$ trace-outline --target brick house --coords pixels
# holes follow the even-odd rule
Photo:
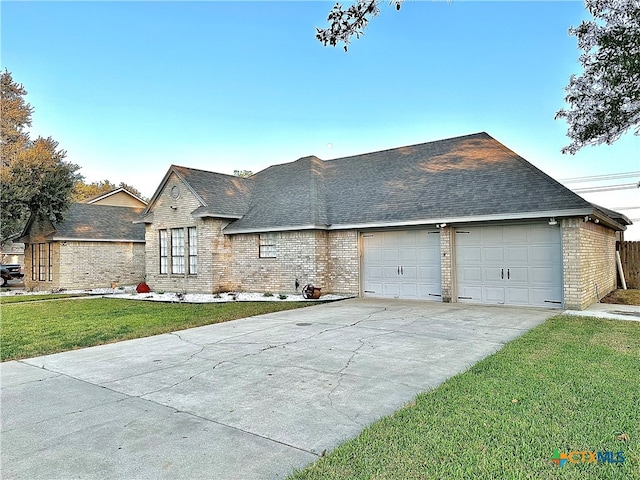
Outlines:
[[[27,289],[38,290],[81,289],[109,287],[114,283],[121,285],[136,284],[144,279],[145,270],[144,226],[135,223],[146,207],[145,201],[123,189],[118,189],[80,203],[73,203],[65,214],[63,222],[55,224],[48,220],[30,219],[20,239],[25,245],[24,283]]]
[[[591,205],[487,134],[478,134],[326,161],[313,156],[270,167],[247,178],[171,165],[139,221],[146,224],[146,280],[153,289],[208,293],[228,290],[290,292],[309,282],[322,288],[323,292],[365,296],[583,309],[616,287],[615,237],[631,223],[624,215]]]

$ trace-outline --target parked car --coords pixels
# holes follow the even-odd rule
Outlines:
[[[21,265],[17,264],[2,264],[1,267],[1,282],[0,286],[5,286],[9,280],[16,279],[23,279],[24,275],[21,270]]]

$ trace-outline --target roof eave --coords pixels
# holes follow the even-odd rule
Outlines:
[[[50,239],[53,241],[58,241],[62,242],[66,241],[83,242],[103,242],[126,243],[145,243],[145,239],[116,238],[97,238],[77,237],[73,237],[55,236]]]
[[[232,224],[223,229],[223,233],[231,235],[240,234],[268,233],[275,232],[295,231],[306,230],[327,230],[331,227],[327,225],[317,225],[313,224],[293,226],[283,226],[263,227],[241,228],[233,228],[233,224]]]
[[[195,218],[217,218],[237,220],[242,218],[244,215],[232,214],[228,214],[212,212],[201,212],[197,213],[195,211],[190,214]]]

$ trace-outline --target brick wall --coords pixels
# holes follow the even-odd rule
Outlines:
[[[296,278],[301,286],[310,283],[321,288],[326,292],[327,278],[327,233],[322,231],[308,230],[310,231],[279,232],[275,234],[275,245],[276,251],[275,258],[259,258],[259,234],[243,234],[231,236],[231,244],[233,253],[230,267],[232,281],[230,286],[234,289],[246,291],[266,291],[274,293],[294,293]]]
[[[564,296],[565,308],[581,310],[596,302],[610,292],[616,287],[615,243],[615,231],[591,222],[586,222],[578,218],[562,220],[562,236],[564,283]]]
[[[455,229],[449,225],[441,229],[440,236],[441,281],[441,297],[442,301],[448,303],[457,301],[456,289],[454,284],[455,276]]]
[[[360,258],[359,235],[357,231],[353,230],[346,230],[342,231],[330,231],[327,236],[328,244],[328,258],[329,266],[326,280],[327,282],[327,293],[331,293],[349,295],[360,295]]]
[[[49,273],[49,263],[47,258],[44,276],[45,280],[40,280],[39,272],[36,273],[36,280],[33,280],[32,267],[32,249],[30,243],[25,250],[25,287],[30,290],[83,289],[109,287],[114,282],[119,285],[129,285],[136,284],[144,279],[145,257],[144,244],[129,242],[89,242],[68,241],[64,242],[51,242],[46,244],[45,251],[48,257],[48,249],[51,248],[52,263],[51,261],[52,274],[50,278]],[[39,244],[35,243],[36,256],[35,261],[37,271],[39,262]]]
[[[191,192],[174,174],[168,180],[164,189],[159,195],[153,208],[153,223],[146,226],[146,281],[153,290],[161,291],[214,293],[230,286],[229,277],[230,240],[221,234],[221,230],[229,223],[225,219],[195,218],[190,213],[202,205]],[[198,245],[197,274],[189,274],[185,265],[185,274],[171,274],[171,228],[185,228],[196,227]],[[169,253],[167,274],[160,274],[159,230],[167,230]],[[173,186],[178,186],[180,193],[178,198],[172,198],[171,193]],[[185,262],[188,262],[188,256],[185,250]],[[188,235],[185,229],[185,240]]]
[[[301,286],[310,283],[321,288],[323,293],[359,294],[359,273],[358,234],[354,231],[338,231],[332,232],[310,230],[306,231],[284,232],[276,233],[276,258],[259,258],[259,234],[240,234],[231,237],[232,254],[231,267],[231,282],[226,286],[231,289],[249,291],[268,291],[274,293],[294,293],[296,279]]]

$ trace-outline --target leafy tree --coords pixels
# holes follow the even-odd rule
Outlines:
[[[242,177],[243,178],[247,178],[254,174],[253,173],[253,172],[249,170],[234,170],[234,176]]]
[[[80,202],[100,195],[105,194],[117,189],[122,188],[142,199],[145,200],[140,191],[134,187],[123,182],[117,185],[107,180],[93,182],[89,184],[84,182],[81,178],[75,182],[72,197],[72,201],[76,202]]]
[[[325,46],[329,45],[334,47],[343,42],[345,53],[348,49],[348,46],[352,37],[360,38],[364,33],[364,30],[371,19],[375,17],[380,13],[379,4],[379,0],[358,0],[345,10],[342,4],[336,3],[329,13],[327,20],[330,26],[326,29],[316,28],[316,38]],[[396,9],[400,10],[403,0],[390,0],[389,3],[395,5]]]
[[[5,70],[1,76],[1,115],[0,122],[2,165],[0,172],[0,245],[18,235],[32,214],[41,220],[47,218],[56,222],[61,221],[70,201],[70,196],[74,183],[80,176],[76,173],[80,166],[64,161],[67,152],[58,148],[58,143],[51,138],[38,137],[34,142],[25,130],[31,123],[32,107],[23,100],[27,93],[23,86],[14,82],[11,73]]]
[[[0,120],[0,145],[2,149],[2,168],[8,166],[9,159],[13,157],[17,152],[25,147],[28,140],[28,136],[24,129],[31,126],[31,121],[32,107],[24,101],[24,97],[27,93],[23,86],[14,82],[10,73],[6,70],[0,75],[1,85]]]
[[[574,154],[585,145],[612,144],[631,128],[635,128],[635,134],[640,135],[640,0],[586,0],[586,6],[594,19],[590,21],[584,21],[576,28],[571,28],[568,33],[577,37],[579,48],[584,52],[578,58],[584,70],[580,76],[571,75],[564,100],[569,104],[569,108],[558,111],[555,118],[564,118],[568,124],[568,133],[571,143],[562,149],[563,153]]]

